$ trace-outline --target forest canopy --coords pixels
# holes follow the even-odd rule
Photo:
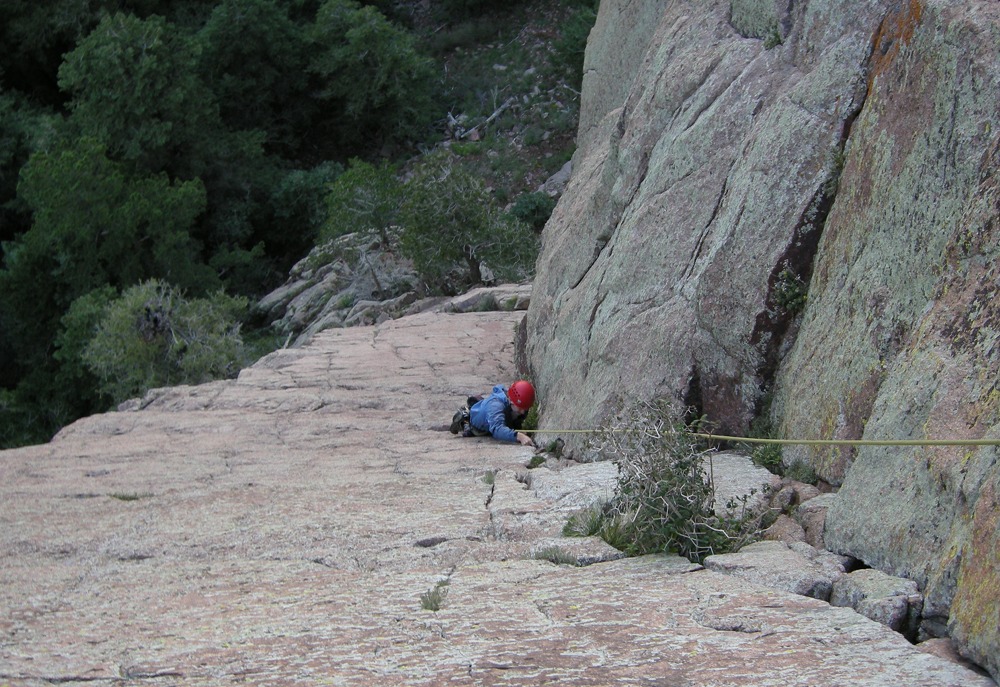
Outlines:
[[[282,282],[290,266],[331,233],[331,215],[346,207],[364,170],[393,170],[394,222],[411,220],[400,249],[428,268],[427,289],[445,289],[438,256],[463,243],[468,230],[484,255],[530,262],[536,230],[502,209],[525,191],[522,174],[499,167],[494,146],[490,163],[439,162],[417,165],[416,184],[403,186],[402,169],[454,133],[447,128],[454,112],[491,111],[514,85],[472,75],[476,59],[460,64],[456,56],[481,55],[482,66],[493,59],[501,26],[521,26],[520,9],[532,4],[551,9],[572,31],[546,47],[548,73],[578,89],[583,45],[597,5],[591,0],[491,3],[484,0],[440,0],[430,3],[338,0],[4,0],[0,14],[0,448],[43,441],[71,420],[103,409],[154,384],[198,382],[235,373],[258,350],[243,339],[266,339],[266,324],[249,320],[250,303]],[[440,215],[449,226],[447,247],[428,238],[442,233],[426,223],[440,203],[434,186],[450,174],[454,182],[444,193],[471,199],[477,213]],[[193,345],[202,339],[215,341],[216,354]],[[480,277],[475,261],[467,265],[469,284]],[[530,145],[531,128],[520,121],[520,135]],[[150,330],[150,315],[172,327]],[[576,122],[562,125],[565,139]],[[469,262],[468,250],[453,260]]]

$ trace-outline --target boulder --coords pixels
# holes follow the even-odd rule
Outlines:
[[[845,560],[838,555],[820,551],[804,543],[788,543],[781,541],[761,541],[743,547],[739,552],[709,556],[705,561],[705,567],[710,570],[739,577],[760,585],[823,600],[829,600],[834,583],[845,574]]]
[[[824,532],[828,509],[838,500],[838,495],[834,493],[821,494],[802,503],[795,509],[793,517],[803,528],[808,543],[818,549],[825,549]]]
[[[778,516],[774,523],[763,532],[761,536],[762,540],[786,542],[784,543],[802,542],[806,542],[806,532],[800,524],[787,515],[782,514]]]
[[[916,636],[923,603],[923,598],[919,591],[915,582],[902,578],[891,576],[874,569],[863,569],[846,574],[834,582],[830,600],[831,605],[850,607],[863,615],[910,637]]]

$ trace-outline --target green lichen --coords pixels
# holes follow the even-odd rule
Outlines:
[[[737,32],[744,37],[765,40],[765,47],[769,49],[781,43],[782,39],[773,0],[731,0],[730,7],[730,23]]]

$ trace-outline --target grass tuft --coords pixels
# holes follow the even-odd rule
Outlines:
[[[440,610],[446,599],[448,591],[449,579],[439,580],[431,589],[421,594],[420,599],[422,609],[436,612]]]

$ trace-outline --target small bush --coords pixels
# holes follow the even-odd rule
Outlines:
[[[751,442],[737,444],[737,448],[749,455],[753,463],[767,469],[777,475],[783,475],[782,454],[782,446],[778,444]],[[770,400],[766,404],[766,409],[751,423],[748,437],[758,439],[771,439],[776,438],[776,433],[769,417]]]
[[[151,280],[129,289],[108,305],[95,334],[83,351],[82,360],[100,382],[100,390],[118,403],[141,394],[153,387],[183,384],[195,384],[235,375],[247,361],[239,323],[247,308],[247,299],[232,298],[220,292],[210,298],[186,300],[176,288],[156,280]]]
[[[767,51],[782,44],[783,40],[779,29],[777,25],[773,25],[770,29],[764,40],[764,46]]]
[[[675,552],[699,564],[709,555],[737,549],[758,533],[759,514],[715,515],[715,487],[704,464],[712,451],[701,448],[683,423],[684,411],[668,403],[642,403],[627,407],[594,437],[592,444],[602,456],[614,461],[619,471],[616,493],[605,511],[601,534],[608,543],[630,555]]]
[[[422,609],[436,612],[441,608],[447,596],[449,580],[445,579],[437,582],[434,587],[420,595],[420,601]]]
[[[565,524],[561,534],[566,537],[586,537],[599,535],[605,522],[605,505],[599,503],[577,512],[572,515]]]
[[[787,264],[779,274],[773,290],[772,297],[776,306],[782,311],[793,316],[799,313],[805,308],[807,300],[808,286]]]
[[[789,479],[809,484],[815,484],[820,480],[812,466],[807,463],[800,461],[796,461],[784,468],[784,476]]]
[[[544,192],[533,192],[522,194],[518,196],[510,210],[510,214],[525,224],[538,231],[544,228],[556,204],[556,200]]]

